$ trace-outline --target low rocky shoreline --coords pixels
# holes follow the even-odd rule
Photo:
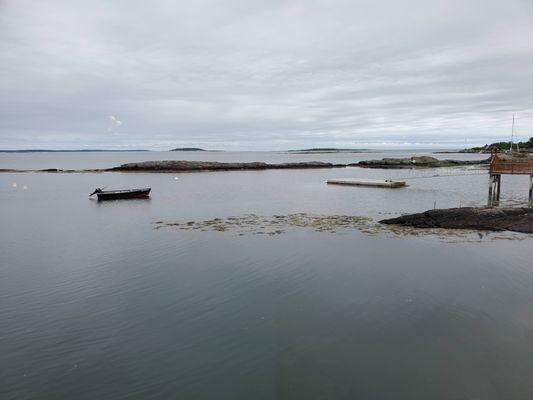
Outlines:
[[[432,168],[462,166],[481,165],[488,164],[489,160],[439,160],[435,158],[426,156],[419,157],[403,158],[385,158],[381,160],[369,160],[345,164],[313,161],[305,162],[293,162],[276,164],[261,162],[222,162],[200,161],[169,160],[165,161],[149,161],[123,164],[117,167],[109,168],[104,171],[146,172],[180,172],[213,171],[252,170],[285,169],[307,169],[357,167],[391,169],[414,168]]]
[[[273,164],[261,162],[220,162],[172,160],[167,161],[150,161],[124,164],[116,167],[100,169],[61,169],[53,168],[33,170],[7,169],[0,169],[0,173],[4,173],[15,172],[15,173],[28,172],[63,173],[110,172],[152,172],[156,173],[173,172],[232,171],[282,169],[308,169],[331,168],[346,168],[347,164],[337,164],[322,162],[302,162]]]
[[[221,171],[244,170],[290,169],[304,169],[333,168],[346,167],[346,164],[337,164],[322,162],[300,162],[275,164],[260,162],[237,162],[233,163],[221,162],[191,161],[176,161],[171,160],[167,161],[150,161],[124,164],[120,166],[108,169],[107,171],[150,172],[182,172],[205,171]]]
[[[418,228],[435,228],[458,229],[466,229],[496,231],[511,231],[525,233],[533,233],[533,208],[513,208],[466,207],[462,208],[436,209],[414,214],[405,215],[395,218],[378,221],[384,224],[406,226]]]
[[[311,169],[357,167],[391,169],[418,168],[430,168],[464,166],[481,165],[488,164],[488,160],[439,160],[433,157],[421,156],[423,157],[399,158],[385,158],[381,160],[369,160],[345,164],[314,161],[304,162],[293,162],[276,164],[261,162],[223,162],[201,161],[171,160],[137,162],[124,164],[116,167],[100,169],[62,169],[54,168],[29,170],[11,169],[0,169],[0,173],[15,172],[77,173],[92,172],[186,172],[219,171],[256,170],[283,169]]]
[[[361,167],[369,168],[392,169],[430,168],[464,166],[479,165],[488,165],[490,160],[489,159],[481,160],[454,160],[450,159],[440,160],[436,158],[428,156],[416,156],[418,157],[402,158],[384,158],[380,160],[369,160],[361,161],[354,165]]]

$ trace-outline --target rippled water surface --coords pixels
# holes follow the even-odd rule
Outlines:
[[[267,216],[297,213],[364,216],[375,219],[432,208],[485,204],[488,181],[485,171],[471,168],[408,171],[349,169],[252,171],[172,174],[92,173],[58,174],[36,173],[0,173],[0,399],[12,399],[530,399],[533,395],[533,262],[532,236],[470,235],[467,241],[448,241],[433,235],[410,236],[370,235],[355,228],[329,233],[299,227],[274,236],[197,230],[154,229],[156,221],[194,221],[252,214]],[[279,153],[69,153],[61,154],[0,154],[0,168],[95,168],[151,159],[191,159],[277,162],[311,160],[345,162],[405,154],[290,155]],[[327,186],[324,180],[337,177],[405,178],[410,186],[397,190]],[[102,202],[86,197],[97,186],[112,188],[152,186],[151,200]],[[527,197],[528,177],[504,177],[502,187],[505,202],[522,203]]]

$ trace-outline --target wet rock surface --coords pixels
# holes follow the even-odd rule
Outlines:
[[[466,207],[462,208],[440,209],[431,210],[421,213],[411,214],[389,219],[381,220],[380,223],[391,225],[396,225],[420,228],[474,229],[477,230],[500,231],[511,231],[525,233],[533,233],[533,208],[493,208],[485,207],[481,208],[471,207]]]

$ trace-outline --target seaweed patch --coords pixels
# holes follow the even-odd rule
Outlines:
[[[231,233],[241,236],[250,235],[260,235],[275,236],[299,229],[305,229],[316,232],[330,234],[339,234],[354,230],[373,236],[380,234],[390,237],[415,237],[430,236],[448,242],[456,243],[522,239],[528,236],[507,232],[498,232],[498,234],[482,231],[458,229],[428,228],[424,229],[405,226],[383,225],[368,217],[343,215],[323,215],[304,213],[295,213],[284,215],[261,216],[254,214],[216,218],[198,221],[178,221],[174,222],[158,221],[154,223],[154,229],[171,228],[187,231],[191,231]]]
[[[294,213],[296,214],[265,216],[261,216],[254,214],[249,214],[241,216],[235,216],[224,218],[217,218],[200,221],[174,222],[170,222],[156,221],[156,229],[164,227],[174,227],[181,230],[198,230],[202,231],[235,232],[239,234],[256,234],[277,235],[285,233],[288,229],[305,228],[320,232],[338,233],[340,230],[351,229],[367,230],[373,227],[377,230],[384,230],[377,224],[373,223],[372,219],[366,217],[337,215],[318,215],[303,213]],[[372,234],[373,233],[370,229],[368,233]]]

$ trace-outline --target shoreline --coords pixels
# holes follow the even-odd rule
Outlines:
[[[381,160],[367,160],[354,163],[334,163],[314,161],[304,162],[291,162],[275,164],[262,162],[220,162],[173,160],[149,161],[129,163],[114,167],[108,168],[73,169],[48,168],[44,169],[22,169],[8,168],[0,169],[0,173],[88,173],[111,172],[146,172],[155,173],[199,172],[263,170],[286,169],[327,169],[352,167],[384,169],[423,169],[465,166],[482,166],[487,164],[489,160],[440,160],[430,157],[412,157],[410,158],[385,158]]]

